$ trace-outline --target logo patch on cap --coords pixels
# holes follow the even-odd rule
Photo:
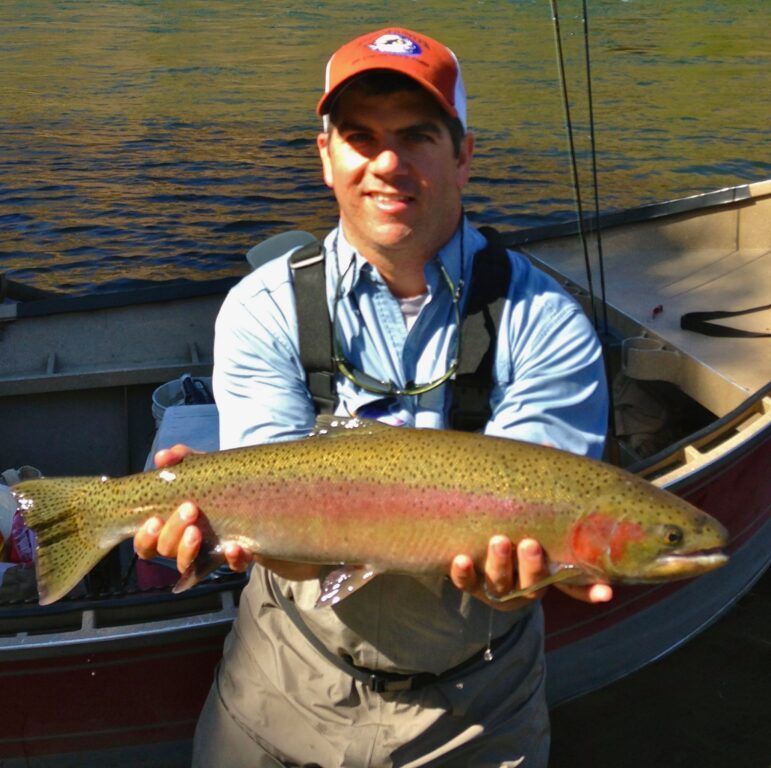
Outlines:
[[[417,56],[421,54],[421,48],[416,42],[405,36],[399,34],[392,33],[381,35],[372,43],[367,46],[372,50],[381,53],[411,56]]]

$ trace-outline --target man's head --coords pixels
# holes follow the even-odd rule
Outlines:
[[[465,96],[455,56],[437,41],[403,30],[384,30],[361,37],[342,47],[329,61],[325,94],[319,103],[318,112],[325,116],[326,130],[317,137],[326,182],[334,191],[339,204],[344,232],[354,247],[383,272],[398,265],[398,278],[411,271],[422,280],[422,265],[450,239],[460,221],[462,189],[468,178],[474,137],[465,131]],[[408,286],[397,287],[391,279],[392,289],[409,290]]]

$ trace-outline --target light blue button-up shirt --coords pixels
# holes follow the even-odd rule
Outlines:
[[[597,458],[602,453],[607,421],[607,392],[600,345],[588,320],[578,305],[549,276],[534,268],[523,255],[511,251],[512,279],[501,320],[491,397],[492,416],[485,433],[545,444]],[[300,360],[294,294],[287,254],[259,268],[233,288],[223,305],[216,324],[214,386],[220,417],[220,445],[225,448],[300,437],[308,433],[314,423],[314,409]],[[469,286],[474,255],[486,246],[483,237],[466,220],[453,237],[425,267],[429,297],[408,333],[399,304],[376,269],[355,252],[338,227],[325,239],[327,294],[331,315],[335,292],[339,290],[337,333],[346,360],[355,368],[381,380],[396,382],[399,387],[432,381],[444,374],[457,352],[457,332],[452,294],[439,267],[440,261],[454,286]],[[390,422],[422,428],[446,428],[450,387],[443,385],[420,396],[392,398],[382,416]],[[339,414],[372,413],[383,396],[365,392],[338,373]],[[461,311],[468,297],[468,289],[461,288]]]

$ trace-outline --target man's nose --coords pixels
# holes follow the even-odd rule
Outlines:
[[[389,145],[388,147],[382,147],[372,161],[373,167],[376,173],[383,174],[393,174],[398,172],[404,168],[404,159],[398,149]]]

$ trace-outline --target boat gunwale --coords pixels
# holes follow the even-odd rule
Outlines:
[[[650,203],[601,214],[599,219],[593,216],[586,215],[580,220],[588,235],[598,228],[601,230],[650,221],[657,219],[748,202],[771,193],[771,178],[660,202]],[[567,221],[548,224],[501,234],[507,247],[512,247],[580,234],[579,220],[575,218]]]
[[[242,275],[198,281],[184,280],[163,281],[151,286],[73,296],[65,294],[31,300],[0,304],[0,322],[35,317],[39,317],[76,312],[85,312],[154,303],[163,303],[225,293],[239,281]],[[6,279],[6,283],[13,285],[13,281]]]
[[[711,442],[723,432],[727,432],[758,411],[759,404],[771,394],[771,382],[748,397],[732,410],[711,422],[701,429],[689,434],[658,452],[626,467],[627,471],[645,477],[659,467],[663,469],[669,465],[677,462],[676,456],[689,447]],[[740,441],[728,453],[721,453],[712,460],[700,465],[695,471],[675,480],[669,485],[666,480],[671,471],[682,470],[687,463],[670,467],[656,480],[657,484],[663,484],[669,491],[676,492],[684,486],[690,485],[705,471],[713,471],[727,462],[739,458],[759,444],[771,438],[771,425],[747,435],[747,439]]]
[[[219,581],[201,584],[186,595],[177,595],[168,590],[155,590],[118,597],[94,598],[60,602],[49,606],[39,606],[35,601],[18,608],[0,608],[0,631],[3,621],[45,616],[80,617],[80,627],[71,629],[56,628],[0,634],[0,664],[15,660],[51,658],[97,650],[105,652],[119,651],[127,648],[157,644],[161,636],[165,642],[170,642],[176,637],[200,637],[226,633],[236,616],[239,594],[247,580],[246,574],[230,575]],[[201,611],[181,612],[169,618],[135,616],[132,620],[99,626],[100,611],[107,613],[150,605],[155,606],[187,600],[192,603],[213,595],[219,595],[219,607],[208,607]]]

